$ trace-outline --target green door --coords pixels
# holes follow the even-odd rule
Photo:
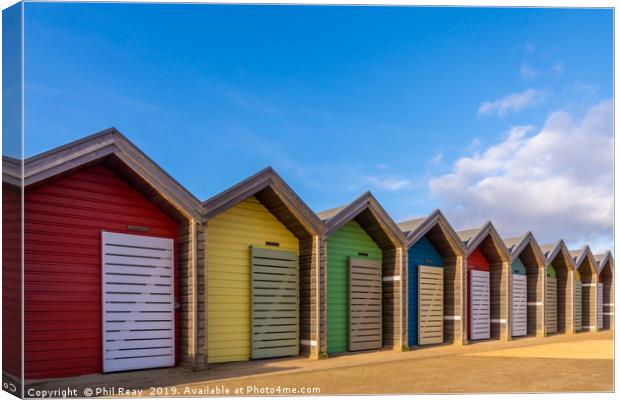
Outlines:
[[[381,250],[359,224],[354,220],[349,222],[337,231],[330,235],[327,242],[327,345],[329,353],[347,352],[349,341],[349,258],[373,260],[381,263]]]

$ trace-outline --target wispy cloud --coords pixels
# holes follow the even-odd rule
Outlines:
[[[561,62],[556,62],[552,67],[552,75],[557,77],[558,76],[562,75],[564,71],[564,64]]]
[[[468,151],[472,152],[476,150],[480,147],[482,143],[480,139],[477,137],[475,137],[470,143],[467,147],[467,151]]]
[[[444,155],[443,151],[439,151],[434,154],[435,155],[431,158],[431,162],[435,164],[438,164],[442,162],[443,160]]]
[[[411,181],[407,179],[402,178],[393,176],[367,176],[366,178],[369,183],[376,188],[389,191],[396,191],[407,188],[411,185]]]
[[[533,53],[535,49],[535,45],[533,43],[529,42],[528,42],[524,45],[526,52],[531,53]]]
[[[539,76],[540,75],[540,71],[532,67],[527,63],[523,62],[521,66],[519,71],[521,76],[526,80],[532,80]]]
[[[524,91],[525,92],[510,94],[497,100],[484,102],[479,106],[478,112],[478,116],[480,116],[495,114],[499,116],[503,116],[510,112],[517,112],[525,108],[533,106],[541,102],[544,97],[544,93],[537,89],[530,88]]]

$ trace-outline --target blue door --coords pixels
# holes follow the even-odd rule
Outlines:
[[[409,347],[419,345],[418,338],[418,270],[418,266],[422,265],[441,268],[444,266],[443,260],[440,255],[427,238],[423,237],[408,249],[408,292],[408,319]]]

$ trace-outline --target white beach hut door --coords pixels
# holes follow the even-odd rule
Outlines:
[[[597,324],[599,329],[603,329],[603,284],[598,282],[597,287]]]
[[[173,239],[168,239],[106,232],[102,232],[102,292],[103,342],[103,371],[107,372],[173,366],[175,361],[174,334],[174,278]]]
[[[527,276],[523,275],[513,274],[512,291],[512,305],[513,313],[512,336],[525,336],[527,333]]]
[[[471,317],[471,323],[470,338],[473,340],[486,339],[490,339],[490,273],[486,271],[471,270],[470,275],[470,295],[471,303],[470,307]]]

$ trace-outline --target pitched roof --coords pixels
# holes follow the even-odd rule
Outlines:
[[[354,219],[367,210],[371,213],[379,224],[381,229],[390,239],[393,244],[404,247],[407,243],[404,235],[397,225],[372,194],[368,190],[348,205],[339,207],[318,213],[323,219],[325,227],[325,235],[329,235],[337,230],[350,221]]]
[[[553,251],[558,246],[559,242],[554,242],[556,243],[551,243],[542,245],[540,246],[541,250],[545,256],[546,257],[548,258],[549,253]]]
[[[467,250],[461,239],[443,214],[438,208],[426,217],[402,222],[398,224],[401,230],[405,233],[407,241],[407,247],[410,247],[427,234],[434,226],[439,225],[446,236],[452,247],[458,255],[464,256],[467,252]]]
[[[598,271],[599,275],[603,269],[608,262],[613,272],[613,254],[609,250],[603,254],[599,254],[595,256],[596,261],[597,259],[598,265]]]
[[[594,256],[590,249],[588,245],[580,250],[574,250],[570,252],[573,257],[573,260],[575,265],[575,269],[578,270],[584,262],[590,263],[591,268],[594,273],[598,275],[598,264],[594,257]]]
[[[5,182],[15,186],[21,186],[22,169],[21,160],[12,157],[6,156],[2,156],[2,166],[3,182]]]
[[[481,231],[482,227],[478,228],[473,228],[465,230],[457,231],[458,236],[460,237],[463,243],[467,246],[468,246],[469,242]]]
[[[328,221],[330,219],[336,215],[340,212],[345,208],[347,207],[347,204],[341,206],[326,210],[316,213],[319,218],[320,219],[324,222]]]
[[[546,244],[541,247],[542,251],[545,256],[548,264],[550,263],[561,253],[565,255],[572,269],[575,269],[574,261],[564,241],[565,240],[560,239],[559,241],[553,244]]]
[[[323,231],[323,225],[321,221],[317,216],[281,177],[272,167],[267,167],[257,173],[243,180],[214,196],[203,202],[203,214],[206,219],[210,219],[246,199],[252,196],[257,195],[267,189],[272,190],[275,195],[293,215],[304,228],[306,230],[314,234],[321,234]]]
[[[546,261],[545,256],[534,236],[532,232],[528,230],[528,232],[521,236],[512,238],[504,239],[504,242],[507,248],[511,255],[511,259],[514,261],[516,258],[520,256],[523,251],[529,244],[534,252],[535,256],[541,264],[545,264]]]
[[[397,224],[401,230],[406,236],[409,232],[413,231],[423,223],[429,217],[420,217],[422,218],[418,218],[404,221],[397,223]]]
[[[524,240],[524,236],[518,236],[520,237],[516,237],[503,239],[506,246],[508,250],[512,253],[513,249]]]
[[[507,261],[511,261],[511,256],[503,241],[491,221],[488,221],[479,228],[476,228],[459,231],[457,233],[467,248],[467,254],[471,254],[488,236],[491,236],[501,258]]]
[[[102,131],[28,158],[24,160],[24,168],[23,182],[26,187],[49,179],[112,156],[119,160],[127,167],[161,195],[168,202],[185,215],[200,220],[201,202],[114,127]],[[16,171],[14,159],[3,157],[3,167],[7,165],[8,169],[3,175],[3,179],[19,178],[19,175],[15,176]]]

